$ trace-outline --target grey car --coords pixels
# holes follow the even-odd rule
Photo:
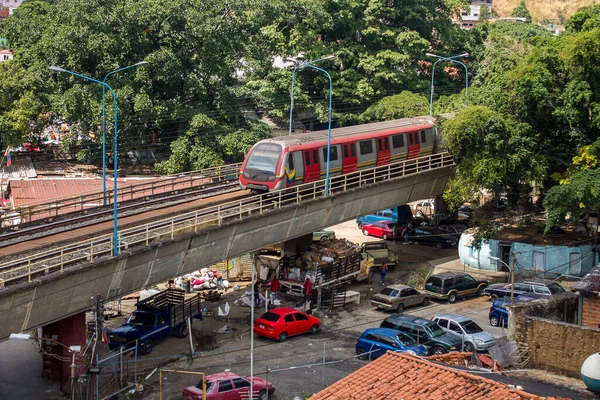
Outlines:
[[[454,314],[437,314],[431,319],[434,321],[445,331],[459,335],[463,341],[463,351],[469,352],[474,351],[484,351],[488,350],[495,345],[495,338],[489,333],[480,328],[477,324],[470,319],[466,317]]]
[[[395,310],[396,312],[400,313],[407,307],[418,305],[428,306],[431,297],[427,293],[421,292],[407,285],[395,284],[384,288],[381,292],[373,296],[371,300],[371,304],[379,309],[388,310]]]

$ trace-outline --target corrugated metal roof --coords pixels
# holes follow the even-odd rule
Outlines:
[[[76,196],[80,194],[92,192],[102,192],[102,178],[91,179],[87,178],[83,179],[79,178],[58,178],[56,179],[18,179],[10,181],[11,194],[13,201],[13,205],[16,207],[22,206],[26,204],[30,205],[34,203],[43,203],[48,202],[57,198],[63,198],[66,196]]]
[[[579,281],[574,284],[573,289],[580,290],[586,293],[595,292],[600,292],[600,263],[597,266],[590,270],[588,274],[587,274]]]

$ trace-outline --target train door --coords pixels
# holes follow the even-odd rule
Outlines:
[[[416,132],[409,132],[407,133],[408,139],[408,157],[409,159],[413,158],[417,158],[419,156],[420,150],[419,132],[418,131]]]
[[[377,166],[389,164],[390,158],[390,154],[389,137],[380,137],[376,139],[377,143]]]
[[[390,161],[391,163],[396,162],[407,159],[408,149],[406,142],[406,134],[402,133],[402,134],[391,135],[391,152]]]
[[[309,150],[304,150],[304,183],[312,182],[318,180],[320,176],[320,166],[318,150],[316,149]]]
[[[420,155],[422,156],[432,154],[434,146],[433,128],[424,129],[419,131],[420,145]]]
[[[375,139],[367,139],[365,140],[359,140],[357,148],[358,152],[357,157],[358,158],[357,163],[358,168],[363,169],[371,168],[375,166],[377,161],[376,157],[375,144]]]
[[[347,143],[342,145],[343,151],[343,174],[351,173],[355,171],[357,167],[357,162],[356,143],[355,142],[351,143]]]

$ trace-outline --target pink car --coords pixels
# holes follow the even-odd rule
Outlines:
[[[223,372],[206,376],[206,400],[240,400],[249,398],[250,376],[243,377],[230,372]],[[258,400],[264,400],[276,390],[271,383],[262,378],[253,376],[253,391],[255,395],[258,394]],[[202,382],[200,381],[197,385],[184,388],[183,395],[183,400],[202,400]]]
[[[379,221],[372,224],[363,226],[362,231],[365,236],[374,236],[379,237],[385,240],[393,238],[393,230],[396,225],[397,227],[396,238],[400,235],[403,229],[395,222],[385,221]]]

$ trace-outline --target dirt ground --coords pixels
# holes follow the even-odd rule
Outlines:
[[[389,315],[370,306],[370,296],[382,288],[379,284],[352,283],[347,289],[361,292],[360,304],[348,304],[343,308],[328,311],[321,317],[322,329],[319,333],[291,338],[283,343],[252,336],[250,331],[251,311],[248,307],[237,307],[232,304],[245,291],[229,291],[217,302],[206,302],[207,314],[203,321],[195,321],[192,333],[196,354],[194,359],[189,358],[190,348],[189,340],[171,337],[158,344],[150,356],[140,356],[137,368],[139,381],[143,390],[132,395],[134,398],[158,400],[161,394],[159,373],[154,371],[156,367],[168,368],[172,370],[202,372],[208,375],[226,370],[243,375],[265,376],[276,387],[272,400],[292,400],[297,397],[304,399],[367,364],[355,358],[355,344],[358,336],[367,328],[376,327]],[[386,283],[405,282],[413,273],[426,274],[432,267],[431,260],[451,258],[456,255],[456,249],[436,249],[431,247],[390,242],[389,247],[399,255],[400,262],[396,269],[388,273]],[[481,326],[498,338],[507,333],[500,328],[491,327],[487,319],[490,305],[486,298],[474,298],[450,304],[433,302],[428,307],[414,307],[406,312],[430,318],[437,313],[446,312],[468,315]],[[199,383],[199,376],[170,372],[162,374],[162,399],[181,399],[183,387]],[[547,394],[573,399],[584,398],[580,392],[566,387],[577,386],[577,380],[561,381],[562,386],[542,385],[540,389],[536,383],[526,382],[524,389],[543,391]],[[378,239],[363,236],[354,221],[331,227],[339,238],[345,238],[355,243]],[[216,310],[226,302],[232,306],[229,317],[219,317]],[[294,307],[297,299],[282,297],[282,307]],[[127,301],[122,310],[133,310],[134,301]],[[230,328],[228,333],[217,333],[226,325]],[[263,310],[256,310],[255,318],[262,314]],[[123,322],[120,318],[113,320],[117,325]]]

